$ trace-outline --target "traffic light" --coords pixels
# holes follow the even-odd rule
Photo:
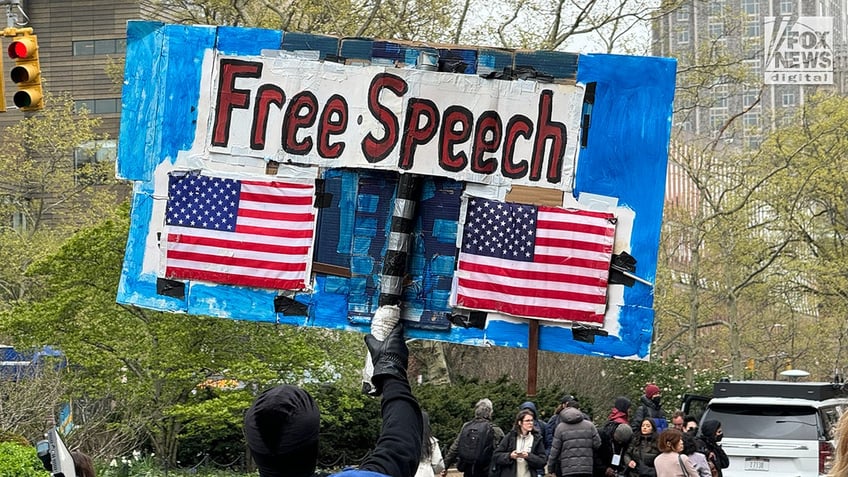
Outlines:
[[[43,108],[40,64],[38,56],[37,36],[25,34],[14,37],[8,48],[8,56],[15,60],[15,65],[12,69],[10,75],[12,82],[16,84],[18,89],[13,98],[13,102],[20,110],[29,111],[39,110]]]

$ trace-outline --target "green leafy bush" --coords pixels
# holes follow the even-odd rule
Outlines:
[[[44,468],[41,462],[38,458],[35,448],[28,446],[23,446],[14,442],[4,442],[0,444],[0,474],[4,477],[49,477],[49,473]]]

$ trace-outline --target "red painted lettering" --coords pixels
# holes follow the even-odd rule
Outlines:
[[[379,103],[380,94],[383,89],[387,89],[399,97],[403,96],[408,90],[408,85],[402,78],[388,73],[380,73],[373,78],[368,91],[368,107],[375,118],[383,125],[384,133],[381,139],[377,139],[372,132],[368,133],[361,143],[361,148],[368,163],[376,163],[381,161],[389,155],[397,143],[399,128],[398,119],[391,110]]]
[[[537,131],[532,156],[530,176],[530,181],[539,181],[541,177],[541,168],[545,159],[544,155],[547,141],[551,141],[547,174],[546,178],[548,182],[559,183],[561,179],[561,171],[567,138],[566,126],[561,123],[551,121],[553,91],[545,90],[541,93],[538,110]]]
[[[345,98],[337,94],[333,94],[328,100],[322,113],[318,128],[318,139],[317,152],[322,158],[333,159],[340,157],[345,148],[345,144],[342,142],[330,143],[330,136],[341,134],[346,130],[348,123],[348,106]]]
[[[282,89],[274,85],[264,84],[257,91],[257,97],[253,122],[251,126],[251,142],[250,147],[254,150],[261,150],[265,147],[267,127],[270,106],[275,105],[281,110],[285,101],[285,94]]]
[[[461,106],[450,106],[445,111],[440,132],[439,145],[439,164],[442,169],[452,172],[457,172],[462,170],[468,165],[468,156],[462,151],[455,153],[453,148],[458,144],[467,141],[471,135],[473,120],[473,116],[470,110]]]
[[[411,169],[413,165],[413,156],[418,145],[425,144],[431,140],[435,135],[438,129],[439,121],[439,115],[437,107],[433,101],[424,99],[412,98],[408,102],[405,120],[405,129],[402,140],[398,165],[400,169],[407,170]],[[422,118],[427,121],[422,127],[421,122]]]
[[[282,129],[283,133],[282,146],[286,153],[298,155],[306,155],[311,151],[313,144],[312,138],[308,135],[304,137],[302,141],[298,141],[297,137],[299,129],[307,128],[313,126],[318,114],[318,104],[315,96],[312,92],[304,91],[295,95],[291,100],[285,114]]]
[[[514,161],[514,151],[519,135],[529,140],[533,131],[533,125],[530,119],[522,115],[516,115],[509,119],[506,129],[501,163],[503,176],[515,179],[524,177],[527,173],[528,168],[528,164],[527,160],[523,159],[517,162]]]
[[[485,159],[483,154],[496,152],[500,148],[502,133],[502,122],[496,111],[485,111],[479,117],[475,129],[471,160],[471,171],[483,174],[490,174],[497,170],[497,160],[492,157]]]
[[[263,63],[231,59],[222,59],[220,66],[218,93],[216,100],[215,117],[213,128],[212,146],[227,146],[229,141],[229,134],[232,119],[231,115],[234,108],[247,109],[250,103],[249,90],[235,88],[235,83],[238,78],[260,78],[262,70]]]

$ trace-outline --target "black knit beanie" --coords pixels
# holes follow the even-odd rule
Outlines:
[[[263,392],[246,412],[244,422],[244,432],[247,444],[259,469],[260,477],[307,477],[314,473],[318,452],[318,441],[320,426],[320,413],[312,397],[305,391],[295,386],[281,385]]]
[[[617,397],[614,403],[614,407],[620,411],[626,413],[629,409],[631,405],[631,401],[625,397]]]

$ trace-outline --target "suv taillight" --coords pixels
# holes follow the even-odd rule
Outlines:
[[[818,453],[819,457],[818,461],[819,465],[819,474],[823,475],[829,473],[833,464],[833,448],[831,444],[827,441],[819,441],[819,446]]]

